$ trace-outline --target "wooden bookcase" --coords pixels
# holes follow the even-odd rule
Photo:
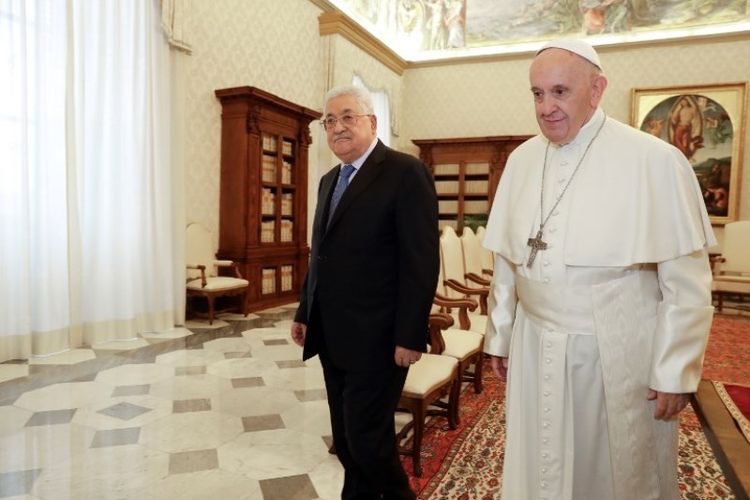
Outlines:
[[[252,311],[296,301],[306,272],[309,253],[306,234],[307,224],[307,173],[308,151],[311,140],[309,129],[310,122],[320,117],[320,113],[290,102],[257,88],[247,86],[215,90],[222,107],[219,247],[216,257],[237,262],[244,277],[249,280],[248,310]]]
[[[452,225],[460,235],[467,217],[486,221],[498,183],[510,152],[532,136],[505,136],[412,140],[420,149],[420,158],[431,170],[434,176],[439,203],[439,223],[441,228],[446,225]]]

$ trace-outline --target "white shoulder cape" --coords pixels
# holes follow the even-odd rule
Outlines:
[[[679,257],[716,243],[695,174],[687,159],[674,147],[657,138],[609,118],[604,126],[565,196],[571,197],[564,256],[565,263],[570,266],[623,267],[639,263],[661,262]],[[538,135],[518,147],[510,156],[496,192],[483,245],[517,265],[522,263],[526,255],[528,238],[534,236],[538,228],[542,165],[547,139]]]

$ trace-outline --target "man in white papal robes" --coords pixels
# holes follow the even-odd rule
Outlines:
[[[502,498],[506,500],[617,500],[678,499],[676,454],[678,415],[698,385],[712,314],[707,247],[716,244],[694,172],[686,159],[675,147],[608,117],[598,106],[607,84],[598,55],[591,46],[579,40],[556,40],[539,50],[530,68],[530,82],[541,135],[527,141],[512,153],[501,179],[489,219],[484,245],[496,254],[485,349],[498,376],[507,376],[507,433]]]

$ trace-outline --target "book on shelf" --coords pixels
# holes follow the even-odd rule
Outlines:
[[[436,192],[439,194],[453,194],[458,195],[458,182],[454,180],[449,180],[445,181],[435,181]]]
[[[459,175],[459,164],[435,164],[434,167],[434,175]]]
[[[284,159],[282,166],[282,184],[292,184],[292,164],[288,161]]]
[[[489,163],[466,163],[465,168],[465,173],[468,175],[489,174]]]
[[[293,193],[283,193],[281,201],[281,214],[284,216],[292,216],[293,212]]]
[[[472,181],[466,181],[464,185],[465,193],[474,194],[487,194],[489,187],[489,181],[485,180],[474,180]]]
[[[280,242],[289,242],[293,241],[293,233],[294,223],[290,220],[282,219],[280,225]]]
[[[262,180],[265,182],[276,182],[276,158],[273,156],[265,155],[264,153],[262,163]]]
[[[275,194],[272,190],[267,188],[263,188],[261,196],[261,213],[264,215],[275,215]]]
[[[458,202],[454,200],[439,200],[439,213],[456,213],[458,210]]]
[[[276,268],[262,268],[262,294],[268,294],[275,293],[276,289]]]
[[[264,134],[262,140],[262,148],[267,151],[276,151],[277,147],[276,137],[269,135]]]
[[[263,243],[273,243],[275,240],[275,221],[267,221],[261,223],[261,236],[260,241]]]
[[[469,214],[484,214],[488,212],[488,204],[487,200],[468,200],[464,202],[464,213]]]
[[[293,266],[289,265],[281,266],[281,291],[289,291],[293,289]]]

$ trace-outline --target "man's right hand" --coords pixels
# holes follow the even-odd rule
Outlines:
[[[490,360],[492,369],[495,374],[502,380],[507,380],[508,357],[490,356]]]
[[[291,336],[293,341],[300,347],[304,347],[307,326],[305,324],[297,322],[293,322],[291,326]]]

